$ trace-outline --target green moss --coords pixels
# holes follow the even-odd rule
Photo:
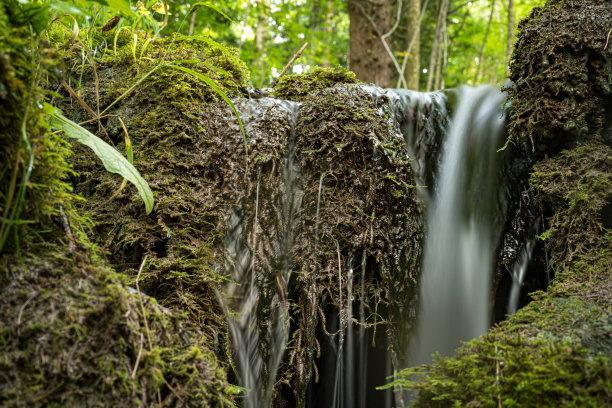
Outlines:
[[[102,266],[92,266],[84,258],[67,253],[57,253],[44,256],[28,257],[22,267],[17,267],[4,257],[0,267],[4,274],[9,267],[14,278],[0,293],[0,320],[5,323],[0,330],[0,370],[3,374],[0,384],[0,405],[8,407],[32,407],[59,404],[63,406],[109,406],[126,407],[161,403],[165,406],[231,406],[234,392],[225,379],[225,375],[208,346],[211,340],[204,331],[157,304],[153,298],[143,295],[144,316],[135,290],[126,287],[116,273]]]
[[[545,298],[530,304],[480,338],[473,340],[459,348],[455,356],[448,358],[436,357],[433,365],[405,370],[394,384],[404,388],[413,388],[419,391],[414,407],[499,407],[553,407],[557,406],[588,407],[605,406],[611,397],[612,373],[609,362],[612,355],[612,341],[608,335],[612,326],[612,318],[602,309],[591,303],[575,300]]]
[[[276,98],[295,101],[303,101],[308,95],[320,90],[331,87],[337,84],[349,84],[360,83],[353,72],[345,70],[341,68],[326,68],[318,67],[305,74],[293,75],[289,75],[282,77],[272,91],[272,96]]]

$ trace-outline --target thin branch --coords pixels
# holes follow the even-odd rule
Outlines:
[[[285,74],[288,69],[289,69],[296,59],[300,57],[303,51],[304,51],[308,44],[308,42],[306,42],[294,56],[284,68],[281,73],[272,84],[271,86],[272,88],[276,86],[278,82]]]

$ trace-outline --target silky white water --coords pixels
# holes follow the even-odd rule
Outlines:
[[[494,256],[498,238],[495,233],[496,205],[500,182],[498,178],[501,156],[497,151],[500,147],[504,122],[502,106],[506,96],[491,87],[483,86],[478,88],[462,87],[458,89],[458,102],[442,150],[436,190],[433,195],[427,217],[427,228],[416,333],[411,340],[411,365],[430,362],[432,354],[450,355],[461,343],[485,333],[490,324],[489,295]]]

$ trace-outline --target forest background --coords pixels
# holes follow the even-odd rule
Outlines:
[[[177,32],[184,34],[208,36],[221,43],[238,48],[240,58],[250,67],[253,87],[267,87],[279,76],[283,68],[304,44],[309,43],[300,57],[287,73],[304,73],[316,66],[341,67],[354,71],[360,80],[384,87],[405,88],[423,91],[453,87],[465,84],[475,85],[486,83],[499,86],[505,82],[517,24],[534,6],[543,5],[543,0],[319,0],[252,0],[201,2],[182,0],[167,1],[168,15],[164,26],[163,3],[153,0],[131,4],[128,0],[72,1],[53,1],[49,5],[59,14],[76,18],[83,29],[93,25],[99,26],[116,16],[121,16],[117,27],[139,25],[143,29],[162,37]]]

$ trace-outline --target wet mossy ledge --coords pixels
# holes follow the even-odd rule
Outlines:
[[[538,238],[545,241],[549,264],[547,273],[554,278],[545,292],[532,293],[533,302],[479,338],[462,345],[452,357],[437,357],[433,364],[405,370],[395,383],[398,387],[418,390],[414,407],[557,407],[608,407],[612,398],[612,292],[612,224],[610,217],[612,182],[612,150],[610,146],[610,88],[612,53],[603,51],[606,34],[612,22],[612,10],[606,1],[593,0],[571,1],[549,0],[543,8],[535,8],[529,17],[522,21],[511,67],[513,83],[509,91],[514,109],[510,120],[509,143],[527,143],[540,159],[533,168],[529,183],[543,206],[547,228]]]

